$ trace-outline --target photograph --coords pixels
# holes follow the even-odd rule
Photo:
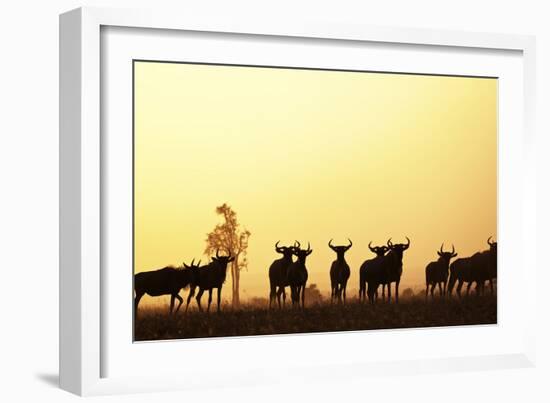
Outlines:
[[[133,272],[127,275],[132,283],[134,342],[182,339],[486,325],[497,325],[498,159],[498,78],[300,67],[218,64],[134,59],[132,63],[133,169]]]

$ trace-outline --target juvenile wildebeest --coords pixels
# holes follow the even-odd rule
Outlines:
[[[144,294],[152,296],[171,295],[170,308],[170,314],[172,313],[175,299],[179,301],[176,311],[177,312],[182,304],[183,300],[179,295],[179,291],[189,285],[192,287],[197,275],[197,271],[201,261],[195,265],[193,260],[189,266],[183,262],[183,268],[177,268],[169,266],[155,271],[143,272],[137,273],[134,277],[135,299],[135,314],[137,315],[138,306],[140,301]]]
[[[450,266],[450,274],[448,288],[448,294],[451,295],[455,284],[458,281],[457,289],[456,290],[458,297],[461,297],[462,284],[467,283],[466,295],[468,295],[472,284],[476,282],[476,290],[477,294],[484,293],[484,282],[489,280],[492,294],[494,292],[492,279],[496,278],[497,264],[497,242],[491,242],[491,236],[487,241],[490,249],[482,252],[478,252],[469,257],[457,259]]]
[[[368,246],[371,251],[376,254],[375,258],[367,260],[360,266],[359,275],[359,297],[360,301],[364,301],[366,297],[366,287],[368,272],[372,270],[372,267],[377,265],[380,260],[385,254],[389,249],[386,245],[380,246],[371,246],[372,240]]]
[[[305,289],[308,277],[307,267],[305,266],[306,258],[313,252],[308,241],[308,249],[300,249],[300,245],[298,241],[296,246],[293,251],[293,254],[297,257],[297,261],[293,262],[288,268],[287,281],[290,287],[293,306],[299,306],[300,302],[300,295],[303,309],[305,306]]]
[[[407,244],[393,244],[390,237],[387,243],[390,251],[374,264],[366,272],[366,280],[368,284],[367,292],[370,302],[373,303],[375,295],[380,284],[386,284],[388,288],[388,302],[391,302],[391,283],[396,282],[396,291],[395,302],[398,303],[399,291],[399,284],[403,269],[402,265],[403,253],[406,250],[410,247],[410,240],[407,236]]]
[[[450,260],[456,256],[454,245],[452,245],[452,252],[443,252],[443,243],[437,253],[440,258],[436,261],[430,262],[426,267],[425,276],[426,274],[426,290],[425,295],[427,300],[430,285],[432,290],[430,290],[432,298],[434,297],[434,290],[437,283],[441,297],[445,296],[447,281],[449,274],[449,268]]]
[[[279,240],[275,245],[275,251],[283,255],[283,256],[272,263],[269,269],[270,291],[270,296],[269,307],[271,308],[276,297],[280,309],[281,307],[281,294],[283,298],[283,306],[284,306],[286,299],[285,287],[288,286],[287,279],[287,274],[289,266],[293,263],[293,259],[292,259],[294,247],[290,246],[278,246]]]
[[[200,300],[205,290],[209,292],[208,305],[207,311],[209,311],[212,299],[212,291],[215,287],[217,290],[217,311],[220,312],[221,294],[222,287],[226,277],[227,265],[235,259],[231,255],[225,256],[220,256],[218,249],[216,252],[216,256],[211,258],[212,260],[209,264],[198,268],[196,272],[198,277],[194,280],[194,285],[199,287],[199,291],[196,298],[199,310],[203,311]],[[187,308],[189,305],[190,300],[195,293],[195,287],[192,287],[187,300]]]
[[[334,299],[338,299],[338,303],[342,301],[342,297],[345,304],[347,282],[350,276],[350,269],[345,259],[344,254],[353,246],[352,242],[348,237],[349,245],[341,246],[332,246],[332,238],[327,245],[337,254],[337,259],[333,261],[330,269],[331,291],[331,303]]]

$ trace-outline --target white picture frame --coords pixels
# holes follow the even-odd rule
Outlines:
[[[97,8],[81,8],[61,15],[60,20],[60,384],[63,389],[82,395],[121,393],[291,381],[298,373],[302,379],[330,380],[327,369],[338,368],[341,377],[389,373],[395,374],[533,366],[535,361],[535,293],[519,286],[522,306],[514,308],[517,315],[522,314],[522,322],[481,330],[486,338],[504,336],[505,342],[486,354],[479,352],[464,354],[459,350],[448,356],[436,353],[385,358],[356,356],[340,361],[315,361],[313,354],[308,360],[308,371],[302,371],[299,361],[290,360],[260,371],[253,370],[262,366],[259,356],[268,348],[275,354],[282,345],[304,350],[305,346],[336,343],[344,336],[348,346],[358,345],[365,333],[322,335],[323,339],[311,335],[246,338],[247,357],[230,373],[212,370],[197,363],[191,372],[179,371],[177,375],[134,373],[121,365],[116,372],[107,368],[106,361],[125,346],[112,344],[129,342],[127,353],[118,360],[126,360],[133,354],[144,354],[142,359],[163,361],[179,348],[177,343],[164,343],[147,351],[133,351],[131,339],[113,340],[104,327],[114,325],[107,319],[112,299],[104,285],[110,274],[104,272],[106,252],[109,248],[102,229],[107,219],[101,210],[105,202],[105,178],[111,174],[106,170],[105,146],[112,144],[101,135],[110,130],[101,103],[111,84],[102,81],[103,64],[102,31],[111,27],[119,29],[154,29],[158,32],[192,32],[195,37],[212,33],[223,35],[241,35],[268,40],[332,41],[330,46],[371,43],[428,48],[440,51],[466,50],[480,55],[493,52],[515,52],[515,67],[519,59],[522,75],[509,83],[520,93],[520,119],[509,124],[521,133],[510,133],[517,146],[505,150],[498,173],[521,187],[504,206],[499,205],[499,258],[521,267],[523,284],[536,275],[537,265],[533,255],[528,253],[528,234],[536,232],[535,161],[529,157],[534,151],[534,95],[535,85],[534,38],[529,36],[399,28],[370,27],[320,21],[284,21],[234,19],[221,21],[194,15],[177,15],[146,10],[120,10]],[[213,341],[192,341],[193,350],[229,357],[231,352],[244,348],[243,339],[230,338]],[[469,329],[423,330],[435,334],[430,340],[435,343],[453,337],[466,337],[475,330]],[[415,330],[371,333],[369,338],[415,340]],[[504,230],[513,234],[520,244],[513,252],[501,252],[507,244]],[[501,209],[518,212],[509,223],[501,225]],[[501,291],[499,282],[499,316],[507,297],[505,281]],[[503,184],[501,191],[515,191]],[[438,73],[436,64],[428,73]],[[157,38],[158,46],[162,50],[162,38]],[[472,75],[483,74],[474,69]]]

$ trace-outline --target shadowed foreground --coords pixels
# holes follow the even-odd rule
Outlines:
[[[459,299],[437,300],[426,303],[423,298],[404,299],[397,304],[378,303],[374,305],[360,304],[354,301],[344,306],[324,304],[298,309],[269,310],[265,308],[245,306],[238,310],[231,310],[227,307],[220,313],[203,313],[196,311],[191,311],[186,314],[181,313],[176,316],[169,316],[164,308],[140,309],[140,316],[136,322],[135,341],[209,337],[260,335],[336,331],[384,329],[485,324],[495,324],[497,319],[497,296],[484,296]]]

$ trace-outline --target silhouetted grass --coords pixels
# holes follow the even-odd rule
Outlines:
[[[460,301],[457,298],[424,302],[424,298],[417,297],[400,300],[399,304],[378,303],[374,305],[364,304],[353,301],[344,306],[325,304],[308,307],[304,310],[288,308],[282,310],[245,306],[239,309],[222,308],[220,313],[213,312],[209,313],[194,310],[187,313],[180,312],[175,316],[169,316],[167,310],[158,308],[140,310],[135,329],[135,341],[189,338],[257,335],[359,330],[487,324],[495,324],[497,320],[497,298],[490,296],[464,298]]]

